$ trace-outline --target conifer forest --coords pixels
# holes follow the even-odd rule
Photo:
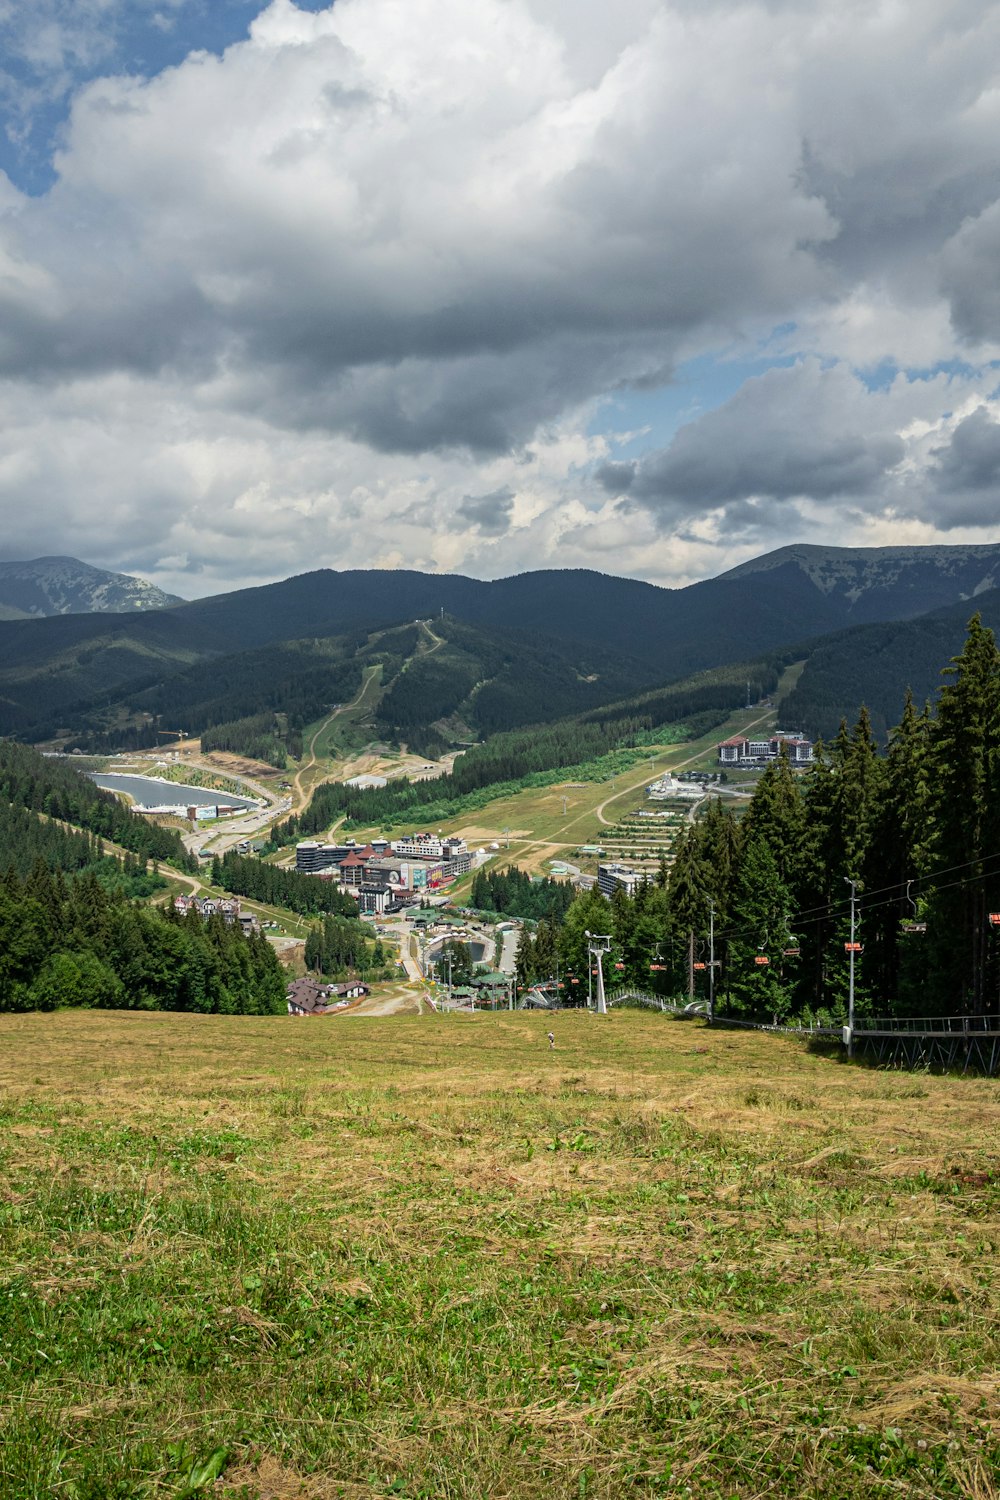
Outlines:
[[[183,916],[128,900],[120,890],[107,890],[92,869],[70,878],[39,860],[25,878],[10,869],[0,879],[0,1011],[52,1010],[64,1007],[98,1007],[228,1014],[279,1014],[285,1011],[285,975],[274,950],[260,933],[246,934],[217,915],[205,920],[194,910]]]
[[[716,1014],[765,1021],[837,1019],[846,1013],[854,898],[856,1014],[917,1017],[1000,1013],[1000,651],[977,615],[932,709],[908,698],[881,755],[866,711],[818,750],[813,767],[799,777],[783,758],[766,768],[741,819],[715,801],[684,837],[672,866],[630,898],[619,891],[609,903],[596,891],[578,897],[561,921],[548,917],[522,939],[517,961],[520,984],[556,978],[569,996],[582,995],[589,980],[586,929],[610,934],[613,943],[604,967],[609,987],[628,984],[656,993],[706,999],[713,989]]]

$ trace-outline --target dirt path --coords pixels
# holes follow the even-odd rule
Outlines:
[[[355,699],[349,704],[339,705],[320,724],[311,737],[308,749],[309,759],[300,767],[293,780],[290,813],[300,813],[308,801],[308,795],[302,791],[302,778],[305,773],[315,768],[318,761],[315,748],[319,737],[337,717],[360,706],[364,699],[373,679],[379,672],[378,666],[366,669],[361,689]]]
[[[422,655],[428,655],[432,654],[446,644],[445,639],[437,635],[428,621],[419,621],[421,627],[431,639],[434,644]]]
[[[388,1016],[400,1014],[421,1014],[421,993],[415,990],[399,990],[386,994],[369,996],[344,1014],[351,1016]]]

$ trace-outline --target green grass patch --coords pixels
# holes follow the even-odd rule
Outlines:
[[[1000,1087],[986,1080],[921,1079],[917,1104],[898,1080],[814,1056],[782,1038],[728,1035],[643,1014],[559,1016],[555,1052],[547,1047],[548,1016],[300,1020],[72,1013],[0,1018],[0,1496],[7,1500],[202,1495],[283,1500],[285,1496],[544,1497],[994,1495],[998,1471],[997,1179],[993,1174]]]

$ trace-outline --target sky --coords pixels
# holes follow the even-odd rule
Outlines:
[[[235,0],[0,0],[0,558],[66,555],[145,577],[189,599],[324,567],[406,567],[492,578],[544,567],[587,567],[676,587],[792,542],[862,546],[1000,541],[1000,7],[976,0],[350,0],[327,4]]]

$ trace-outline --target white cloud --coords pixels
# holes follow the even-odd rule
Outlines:
[[[1000,347],[1000,261],[994,252],[1000,185],[995,156],[1000,15],[970,0],[816,4],[627,0],[611,9],[581,0],[347,0],[316,14],[276,0],[222,57],[201,53],[149,80],[116,73],[78,90],[52,190],[31,201],[8,190],[0,205],[0,482],[7,554],[54,549],[148,570],[182,593],[310,567],[388,560],[486,572],[550,563],[594,564],[669,580],[801,534],[867,540],[873,525],[988,527],[988,514],[933,481],[958,411],[992,399],[985,363]],[[807,357],[759,378],[629,470],[604,470],[629,503],[601,498],[587,471],[618,456],[612,440],[587,435],[603,396],[667,380],[678,362],[722,348],[751,351],[770,335],[772,350]],[[115,21],[112,0],[89,0],[72,34],[62,0],[46,0],[39,62],[56,74]],[[888,362],[927,369],[961,354],[978,368],[955,381],[906,379],[872,392],[855,374]],[[198,579],[176,577],[177,558],[189,558]]]

